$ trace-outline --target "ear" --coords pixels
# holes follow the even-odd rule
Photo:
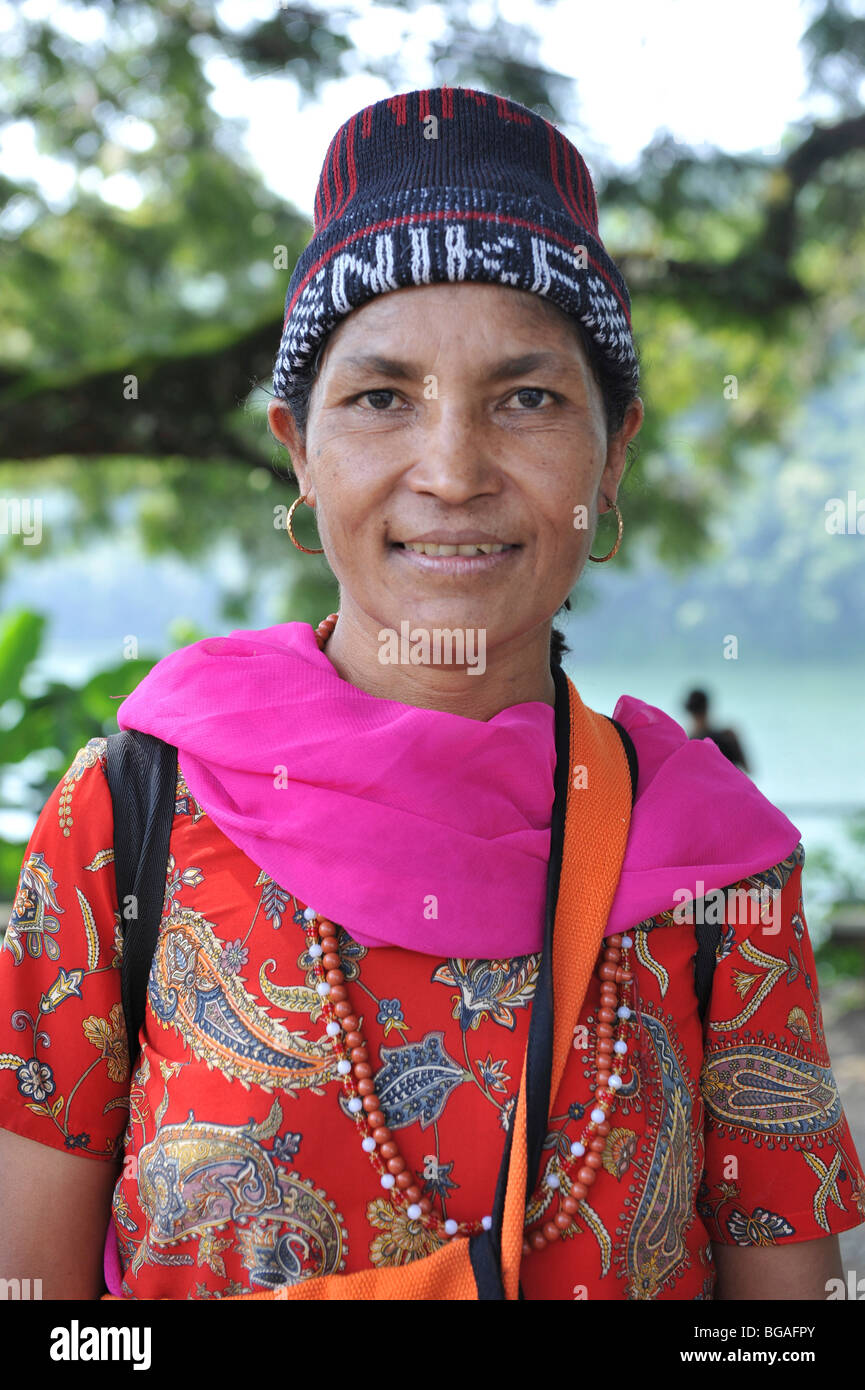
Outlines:
[[[292,467],[299,481],[301,495],[306,495],[310,501],[310,505],[314,505],[314,499],[308,497],[310,484],[306,448],[293,415],[286,401],[275,397],[268,404],[267,411],[269,427],[274,438],[285,446],[290,456]]]
[[[637,397],[628,407],[621,429],[609,439],[605,464],[598,489],[601,494],[615,501],[627,459],[627,447],[631,439],[637,434],[643,422],[644,408],[641,398]]]

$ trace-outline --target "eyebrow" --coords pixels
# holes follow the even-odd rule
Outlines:
[[[548,351],[535,351],[499,360],[484,377],[485,381],[496,382],[522,375],[538,368],[544,368],[562,371],[567,369],[560,354]],[[335,370],[345,367],[378,372],[396,379],[408,380],[420,378],[425,374],[419,364],[372,353],[348,356],[333,365]]]

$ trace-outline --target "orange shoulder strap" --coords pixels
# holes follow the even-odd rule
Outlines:
[[[632,800],[631,769],[622,739],[610,719],[584,706],[575,687],[556,667],[556,785],[545,942],[514,1120],[504,1194],[501,1233],[501,1278],[505,1299],[519,1299],[519,1275],[528,1181],[535,1181],[539,1152],[530,1161],[528,1116],[542,1111],[541,1138],[563,1075],[575,1025],[596,960],[619,879],[629,829]],[[467,1238],[460,1238],[407,1265],[328,1275],[272,1290],[230,1296],[224,1300],[476,1300],[481,1296]],[[557,835],[556,815],[564,819]],[[534,1045],[546,1033],[546,1045]]]
[[[567,679],[570,725],[565,822],[554,926],[551,969],[553,1000],[552,1053],[544,1121],[550,1112],[561,1083],[568,1054],[618,884],[629,830],[632,799],[630,767],[621,737],[610,720],[585,706],[572,682]],[[501,1239],[502,1275],[506,1299],[517,1299],[528,1180],[536,1178],[536,1171],[528,1173],[527,1134],[527,1105],[533,1103],[527,1070],[531,1054],[527,1051],[518,1095]]]

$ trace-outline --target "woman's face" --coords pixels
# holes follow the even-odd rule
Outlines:
[[[301,489],[315,509],[320,542],[341,587],[341,608],[350,602],[375,626],[399,630],[403,620],[424,628],[484,628],[487,651],[547,625],[576,582],[588,555],[600,498],[615,499],[628,441],[641,426],[642,402],[632,405],[620,434],[607,442],[602,398],[574,329],[557,309],[531,293],[484,283],[438,284],[387,292],[348,314],[329,337],[311,399],[304,446],[285,402],[272,401],[268,411],[272,432],[288,446]],[[498,554],[438,557],[412,552],[406,544],[423,540],[455,545],[476,542],[508,547]]]

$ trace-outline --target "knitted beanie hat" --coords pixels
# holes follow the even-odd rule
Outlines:
[[[510,286],[542,295],[582,322],[602,353],[637,389],[638,367],[631,333],[630,300],[624,279],[600,240],[593,183],[582,156],[554,125],[519,103],[478,89],[441,87],[394,95],[361,110],[339,127],[328,148],[316,192],[314,234],[296,264],[286,295],[284,327],[273,374],[274,395],[284,397],[295,373],[313,357],[318,346],[341,318],[379,293],[439,281],[475,280]]]

